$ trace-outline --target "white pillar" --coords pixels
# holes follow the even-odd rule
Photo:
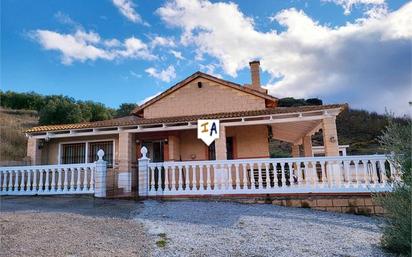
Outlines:
[[[98,157],[98,159],[95,163],[96,167],[94,179],[95,179],[94,185],[95,187],[95,192],[94,196],[97,197],[106,197],[106,183],[107,169],[107,165],[106,161],[103,160],[104,152],[101,148],[97,153]]]
[[[325,150],[325,156],[339,156],[338,138],[337,134],[336,123],[336,118],[335,116],[329,117],[322,120],[322,124],[323,138]],[[329,178],[333,181],[335,187],[339,187],[343,178],[342,174],[341,169],[340,163],[335,161],[329,161],[326,167],[328,174]]]
[[[148,165],[150,160],[147,156],[147,148],[143,146],[141,150],[142,157],[139,159],[138,164],[138,196],[141,197],[147,197],[148,195],[148,172],[149,174]]]

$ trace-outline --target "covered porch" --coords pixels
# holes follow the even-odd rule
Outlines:
[[[279,114],[253,115],[244,114],[243,116],[220,119],[220,136],[209,147],[197,138],[197,125],[196,121],[185,124],[169,125],[164,123],[160,129],[152,128],[147,132],[128,133],[130,139],[122,142],[133,144],[136,143],[136,157],[140,157],[139,151],[143,145],[148,149],[148,156],[153,162],[174,161],[232,160],[239,159],[246,159],[267,158],[271,157],[269,146],[270,140],[277,140],[289,143],[291,147],[290,157],[314,157],[314,148],[312,144],[312,136],[321,130],[323,138],[322,152],[326,156],[339,156],[339,147],[335,120],[340,111],[340,108],[326,110]],[[134,147],[125,144],[126,149]]]
[[[214,194],[245,193],[332,192],[336,191],[351,192],[365,192],[371,185],[386,191],[387,179],[396,173],[384,156],[339,156],[339,149],[336,125],[336,116],[345,108],[344,104],[318,106],[276,108],[262,110],[150,119],[131,117],[87,124],[59,125],[53,127],[39,128],[29,134],[28,153],[34,165],[52,164],[57,165],[85,164],[95,162],[97,149],[104,149],[107,165],[107,179],[111,184],[107,184],[108,192],[118,195],[140,196],[184,194],[201,194],[209,192]],[[197,138],[197,119],[218,119],[220,123],[220,137],[209,147]],[[273,139],[291,143],[290,158],[270,158],[269,143]],[[322,151],[326,157],[314,157],[312,142],[312,136],[320,130],[323,137]]]

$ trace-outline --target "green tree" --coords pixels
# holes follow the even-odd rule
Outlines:
[[[90,101],[88,101],[84,103],[90,111],[91,117],[87,120],[90,121],[98,121],[103,120],[110,119],[113,117],[112,112],[112,110],[108,108],[103,104]]]
[[[310,99],[306,99],[306,103],[309,105],[322,105],[323,103],[323,101],[321,99],[317,98],[308,98]]]
[[[130,113],[139,105],[132,103],[124,103],[119,106],[119,107],[116,111],[116,117],[122,117],[130,115]]]
[[[287,98],[282,98],[278,100],[278,106],[281,107],[294,107],[298,106],[317,105],[321,105],[323,104],[322,100],[317,98],[301,99],[296,99],[292,97],[285,97]]]
[[[401,172],[401,177],[402,181],[394,181],[393,185],[392,192],[384,195],[377,195],[376,198],[382,205],[387,212],[387,222],[383,230],[382,245],[389,250],[404,255],[411,256],[412,237],[411,230],[411,222],[412,216],[411,212],[412,204],[412,177],[411,173],[412,169],[411,163],[412,149],[412,138],[411,134],[412,130],[411,119],[404,123],[400,123],[390,119],[385,131],[379,140],[385,152],[390,153],[389,157],[392,165]]]
[[[0,106],[7,108],[15,109],[40,110],[45,104],[44,100],[44,96],[38,94],[33,92],[25,93],[20,93],[9,91],[4,92],[0,91]]]
[[[60,124],[71,123],[77,123],[83,121],[81,108],[69,98],[65,97],[54,97],[49,99],[47,103],[44,107],[39,113],[39,124],[42,125]]]

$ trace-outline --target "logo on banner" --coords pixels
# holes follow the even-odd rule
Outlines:
[[[198,120],[198,139],[202,139],[204,143],[209,146],[214,140],[219,138],[219,120]]]

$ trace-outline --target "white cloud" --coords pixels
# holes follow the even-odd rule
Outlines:
[[[215,71],[217,67],[217,65],[213,64],[206,64],[208,65],[199,64],[200,70],[210,75],[220,78],[222,78],[223,77],[219,74],[215,72]]]
[[[115,39],[109,39],[104,41],[104,45],[108,47],[117,47],[121,46],[121,42],[119,40]]]
[[[113,4],[117,7],[121,14],[125,16],[126,18],[132,22],[137,23],[143,23],[142,19],[138,13],[134,10],[135,5],[134,5],[133,1],[129,0],[112,0]]]
[[[154,48],[158,46],[169,47],[175,47],[176,45],[173,39],[173,38],[157,36],[153,37],[150,44],[152,48]]]
[[[87,43],[84,38],[69,34],[60,34],[56,32],[45,30],[36,30],[33,35],[44,48],[48,50],[56,50],[62,52],[62,63],[67,65],[72,63],[75,59],[76,60],[83,62],[87,60],[91,60],[102,59],[112,60],[114,56],[108,52],[102,49],[98,48],[93,45]]]
[[[323,0],[321,1],[328,2],[332,2],[343,7],[345,16],[350,14],[353,7],[353,6],[357,6],[362,5],[371,6],[372,8],[381,7],[385,6],[385,0]]]
[[[127,38],[123,43],[116,39],[102,39],[96,32],[87,32],[81,29],[77,29],[73,34],[64,34],[47,30],[37,30],[30,32],[31,38],[35,40],[47,50],[54,50],[61,53],[61,60],[64,65],[69,65],[76,61],[84,62],[89,60],[93,61],[98,59],[111,60],[122,58],[126,58],[152,60],[157,58],[149,50],[147,45],[140,40],[134,37]]]
[[[182,53],[180,51],[170,50],[170,53],[177,59],[182,60],[186,59],[182,56]]]
[[[152,99],[156,97],[162,93],[163,92],[158,92],[155,94],[145,98],[138,103],[139,106]]]
[[[153,67],[148,68],[144,71],[147,73],[152,77],[153,77],[165,82],[169,82],[174,79],[176,78],[175,68],[171,65],[169,66],[165,70],[161,70],[159,71]]]
[[[121,56],[129,58],[138,58],[140,59],[153,60],[157,58],[149,52],[148,47],[148,46],[139,39],[134,37],[130,37],[132,38],[127,38],[124,43],[125,49],[126,50],[121,50],[116,52]]]
[[[194,45],[197,56],[208,55],[217,59],[224,72],[235,77],[238,71],[248,67],[249,60],[260,59],[262,69],[271,76],[271,81],[267,86],[270,93],[276,96],[313,97],[320,97],[329,102],[348,102],[354,107],[384,112],[385,107],[397,112],[406,112],[408,102],[411,98],[410,92],[411,78],[411,63],[412,15],[412,3],[408,3],[394,12],[369,17],[337,27],[322,25],[308,16],[302,11],[294,9],[283,10],[274,16],[276,22],[285,27],[284,31],[261,32],[255,29],[253,20],[242,13],[235,3],[213,3],[203,0],[177,0],[165,2],[166,4],[157,10],[157,14],[170,26],[182,29],[181,41],[185,46]]]

